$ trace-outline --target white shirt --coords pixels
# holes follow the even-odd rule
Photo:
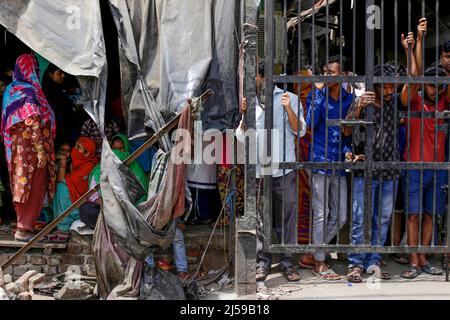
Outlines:
[[[286,175],[292,171],[292,169],[286,169],[283,173],[283,169],[278,169],[278,164],[285,162],[296,162],[295,143],[295,136],[298,134],[292,130],[289,123],[287,113],[281,103],[281,97],[283,93],[282,89],[275,86],[273,100],[273,128],[276,129],[272,131],[272,168],[264,168],[264,172],[262,172],[261,163],[268,163],[263,153],[267,134],[265,130],[265,113],[258,100],[256,102],[256,150],[257,157],[256,162],[256,177],[259,178],[263,175],[272,175],[274,178]],[[303,114],[303,108],[296,95],[289,92],[292,110],[297,115],[301,129],[298,136],[303,137],[306,133],[306,123]],[[236,137],[240,142],[245,143],[245,133],[241,129],[241,123],[236,131]],[[285,143],[285,150],[283,147],[283,127],[284,125]],[[286,153],[283,155],[283,150]]]

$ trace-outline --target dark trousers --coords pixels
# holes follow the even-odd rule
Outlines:
[[[298,239],[295,239],[295,228],[297,228],[295,217],[297,213],[296,202],[297,193],[296,182],[296,171],[292,171],[283,177],[273,178],[273,182],[272,193],[273,197],[272,208],[272,216],[273,226],[275,230],[276,239],[277,243],[280,243],[283,236],[283,228],[284,230],[284,244],[296,244]],[[257,267],[260,268],[270,269],[272,262],[272,255],[265,251],[263,242],[264,238],[261,225],[258,222],[256,231],[257,237]],[[292,253],[282,253],[280,261],[281,269],[284,270],[293,266],[292,257]],[[283,218],[283,205],[284,207],[284,221]],[[284,194],[284,205],[283,202],[283,192]]]

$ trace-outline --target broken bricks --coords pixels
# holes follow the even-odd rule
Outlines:
[[[58,292],[54,294],[55,300],[75,300],[73,299],[80,300],[92,298],[94,290],[94,287],[87,283],[83,281],[67,281],[65,285]]]
[[[5,286],[5,289],[11,294],[19,294],[20,290],[17,284],[13,282],[10,283]]]
[[[32,294],[29,292],[25,292],[27,291],[20,293],[17,298],[19,300],[32,300]]]
[[[11,283],[12,281],[12,276],[9,274],[5,274],[3,277],[3,281],[5,285]],[[1,283],[1,279],[0,281]]]
[[[32,270],[25,272],[15,283],[19,288],[20,292],[28,291],[29,287],[29,279],[37,274],[38,273],[34,270]]]
[[[39,273],[29,278],[29,291],[32,292],[33,292],[33,290],[45,281],[46,277],[46,275],[42,273]]]

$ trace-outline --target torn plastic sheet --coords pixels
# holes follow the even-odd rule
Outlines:
[[[110,4],[119,34],[119,47],[124,105],[127,110],[129,134],[130,138],[145,135],[144,122],[147,121],[154,131],[158,131],[160,119],[153,109],[157,109],[166,120],[180,111],[186,100],[209,88],[213,89],[215,96],[207,102],[202,118],[205,130],[212,127],[221,129],[234,127],[238,113],[237,108],[236,84],[238,36],[236,32],[235,20],[237,7],[235,0],[207,0],[203,1],[193,0],[144,0],[140,1],[122,0],[110,0]],[[153,96],[157,104],[146,103],[144,97],[149,95]],[[144,92],[143,86],[149,90],[149,94]]]
[[[240,120],[240,116],[238,108],[238,85],[237,81],[239,50],[239,36],[237,33],[240,27],[235,24],[238,21],[237,14],[239,7],[239,1],[231,0],[214,0],[213,28],[212,49],[212,59],[210,67],[201,88],[201,92],[211,89],[216,93],[204,103],[202,117],[203,129],[206,130],[213,128],[221,130],[229,128],[235,128]]]
[[[141,138],[147,135],[143,125],[147,119],[154,132],[158,131],[165,123],[159,108],[156,105],[154,95],[145,81],[146,70],[148,69],[147,62],[156,54],[154,42],[154,38],[148,35],[153,28],[147,25],[156,21],[148,17],[152,15],[153,1],[147,0],[138,1],[116,0],[109,0],[110,8],[118,31],[120,64],[121,64],[122,92],[124,103],[124,107],[127,111],[128,129],[128,135],[131,140]],[[171,144],[168,135],[164,135],[161,140],[162,147],[164,151],[169,151]]]
[[[73,0],[69,1],[59,0],[13,0],[0,2],[0,22],[4,27],[37,53],[66,72],[78,77],[83,94],[84,108],[99,126],[102,132],[103,125],[104,105],[106,91],[107,63],[99,2],[91,0]]]
[[[106,225],[111,229],[119,246],[136,259],[143,261],[155,248],[165,248],[169,247],[174,237],[176,229],[176,225],[175,220],[171,220],[164,229],[157,229],[153,227],[147,222],[143,213],[141,213],[135,205],[138,199],[142,196],[144,191],[142,186],[133,174],[129,170],[115,155],[111,150],[108,143],[105,140],[103,144],[102,159],[101,189],[103,201],[103,212]]]

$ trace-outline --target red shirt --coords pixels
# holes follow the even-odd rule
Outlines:
[[[445,162],[445,132],[441,131],[437,131],[437,142],[435,139],[436,130],[438,125],[443,125],[445,120],[441,119],[423,118],[423,161],[421,158],[421,124],[422,120],[419,114],[418,116],[411,116],[411,119],[407,123],[410,127],[410,159],[408,159],[408,149],[405,149],[404,155],[404,159],[411,162]],[[411,100],[410,107],[411,112],[420,112],[422,109],[422,98],[420,94],[418,94]],[[449,103],[445,90],[439,97],[438,102],[438,111],[441,112],[448,109]],[[426,105],[424,101],[423,108],[424,112],[436,112],[435,105]],[[435,144],[437,149],[435,160]]]

